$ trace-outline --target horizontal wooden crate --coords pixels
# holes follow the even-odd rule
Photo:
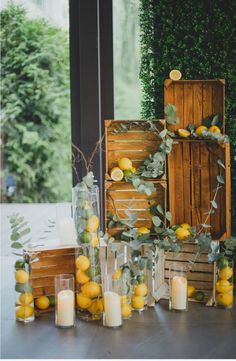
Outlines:
[[[105,151],[106,155],[106,171],[105,180],[111,180],[110,176],[110,172],[113,167],[117,166],[118,160],[123,157],[127,157],[132,161],[133,165],[137,168],[142,165],[145,160],[149,157],[149,154],[153,154],[158,151],[160,141],[154,131],[147,131],[145,127],[145,120],[137,120],[133,121],[125,120],[105,120],[105,141],[106,147]],[[165,120],[153,120],[158,130],[161,131],[165,128]],[[123,125],[131,127],[128,131],[115,133]],[[131,126],[129,126],[134,122],[140,123]],[[165,168],[164,173],[161,178],[165,179]]]
[[[197,126],[202,125],[202,119],[213,114],[219,114],[223,121],[223,132],[225,127],[224,121],[225,113],[225,80],[221,79],[209,80],[183,80],[175,81],[167,79],[164,86],[164,101],[165,105],[172,104],[177,107],[177,115],[180,121],[177,125],[168,125],[169,129],[174,131],[180,128],[186,128],[191,122]]]
[[[150,197],[144,194],[137,191],[130,183],[124,182],[117,182],[105,181],[105,204],[106,226],[107,228],[107,216],[108,212],[115,213],[122,219],[129,219],[125,211],[128,210],[132,212],[136,213],[137,217],[134,227],[139,227],[144,226],[151,229],[152,223],[150,209],[151,206],[155,204],[160,204],[164,209],[166,208],[167,194],[167,185],[165,181],[155,181],[153,182],[157,191],[150,196]],[[117,228],[116,228],[107,229],[111,235],[116,235],[122,230]]]
[[[158,281],[159,282],[156,286],[156,293],[159,288],[165,285],[165,293],[163,294],[163,298],[169,298],[169,268],[175,261],[179,266],[183,266],[187,269],[190,265],[189,261],[193,261],[195,257],[197,246],[195,243],[185,242],[180,252],[178,253],[174,253],[170,252],[162,253],[159,262],[158,272],[159,276]],[[188,285],[195,286],[196,290],[204,292],[205,297],[204,301],[206,302],[213,294],[214,282],[214,275],[215,269],[214,264],[208,264],[208,257],[207,253],[203,253],[197,260],[194,265],[191,271],[187,272]]]
[[[214,239],[226,239],[230,234],[231,225],[230,198],[230,147],[228,143],[223,147],[212,141],[201,140],[195,141],[182,140],[173,145],[173,149],[168,158],[168,181],[169,203],[169,208],[172,214],[172,223],[175,224],[187,223],[193,226],[201,224],[206,218],[206,214],[209,210],[211,205],[210,202],[213,198],[213,192],[217,184],[217,177],[220,173],[220,167],[217,163],[218,158],[225,163],[225,172],[223,171],[225,178],[225,183],[219,191],[216,200],[218,207],[213,215],[211,215],[206,224],[212,225],[210,230]]]
[[[39,250],[35,249],[32,251],[27,250],[27,258],[29,255],[31,267],[31,274],[30,276],[32,284],[32,292],[35,299],[43,295],[49,296],[55,294],[54,281],[55,276],[61,274],[74,274],[75,270],[75,247],[70,247],[68,248],[62,248]],[[38,312],[47,312],[52,311],[52,307],[44,311],[40,310]]]

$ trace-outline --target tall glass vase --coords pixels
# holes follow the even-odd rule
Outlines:
[[[92,188],[76,186],[73,191],[73,206],[75,226],[77,234],[77,242],[80,246],[77,251],[75,263],[76,271],[76,308],[78,317],[86,321],[98,320],[102,318],[103,308],[101,269],[100,265],[99,234],[99,228],[100,224],[99,211],[99,188],[95,186],[90,187]]]
[[[228,259],[226,258],[228,257],[222,257],[217,263],[217,272],[216,276],[215,293],[215,305],[220,308],[228,309],[233,307],[233,277],[234,265],[232,260]]]

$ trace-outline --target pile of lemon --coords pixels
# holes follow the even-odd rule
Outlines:
[[[222,257],[218,262],[219,269],[218,274],[218,279],[215,285],[216,293],[216,299],[217,305],[219,305],[223,307],[231,307],[233,303],[233,268],[229,266],[229,262],[227,258],[226,257]]]
[[[21,320],[26,320],[29,318],[34,317],[34,300],[33,296],[31,292],[31,289],[29,281],[30,279],[29,272],[23,268],[18,269],[19,265],[19,262],[22,262],[22,266],[24,261],[17,261],[15,267],[16,269],[15,276],[16,284],[16,288],[15,286],[16,291],[20,293],[20,295],[16,303],[15,313],[16,315],[16,319]]]
[[[195,133],[198,137],[202,137],[204,136],[204,132],[216,133],[220,134],[221,132],[220,128],[218,126],[214,125],[213,125],[208,128],[206,126],[202,125],[198,127],[197,127],[195,131]],[[178,129],[178,135],[183,138],[187,138],[192,134],[186,129]]]
[[[181,224],[175,231],[175,234],[177,239],[182,241],[186,240],[190,237],[191,233],[191,226],[189,225],[190,224],[185,223]]]
[[[120,295],[121,308],[122,318],[124,319],[128,319],[131,317],[132,313],[132,308],[130,304],[130,295],[128,290],[126,294],[124,293]],[[113,273],[112,278],[112,280],[115,282],[122,282],[123,272],[121,268],[119,268]],[[120,288],[122,289],[122,285]]]
[[[131,160],[128,158],[122,158],[118,160],[118,166],[117,166],[113,168],[112,169],[110,173],[111,179],[115,181],[120,181],[125,177],[131,176],[132,174],[136,173],[136,169],[133,165]]]
[[[76,295],[76,299],[77,305],[79,309],[92,315],[102,315],[103,310],[104,306],[103,303],[101,285],[91,279],[97,276],[96,272],[99,273],[101,269],[97,269],[93,266],[92,266],[88,257],[84,255],[80,255],[76,260],[76,281],[78,284],[78,291]]]

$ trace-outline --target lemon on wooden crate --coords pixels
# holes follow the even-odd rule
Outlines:
[[[124,173],[124,177],[127,177],[132,176],[133,173],[131,169],[129,170],[124,170],[123,175]]]
[[[33,297],[32,293],[21,293],[19,299],[19,303],[22,305],[28,305],[32,303],[33,301]]]
[[[180,225],[180,227],[188,230],[189,232],[191,230],[191,226],[189,224],[185,223],[184,223]]]
[[[228,293],[232,291],[233,289],[233,285],[228,280],[224,279],[221,279],[216,282],[216,291],[220,293]]]
[[[24,284],[28,282],[29,280],[29,273],[22,269],[15,271],[15,279],[17,283]]]
[[[187,289],[188,298],[192,298],[196,290],[194,286],[190,285],[189,286],[188,284]]]
[[[130,317],[132,313],[132,309],[131,305],[127,303],[123,303],[121,307],[121,313],[123,318],[128,318]]]
[[[48,308],[50,304],[49,298],[46,296],[40,296],[40,297],[36,299],[35,304],[36,305],[38,309],[44,310]]]
[[[21,319],[25,319],[32,316],[34,312],[34,307],[27,305],[25,306],[17,306],[15,310],[16,318]]]
[[[131,170],[132,166],[132,161],[128,158],[122,158],[118,160],[118,165],[120,169],[124,171],[125,170]]]
[[[99,222],[100,224],[98,216],[94,215],[92,215],[88,220],[86,224],[86,230],[91,233],[95,232],[98,228],[99,226]]]
[[[91,306],[92,302],[92,300],[88,297],[83,294],[84,293],[78,293],[80,294],[76,294],[76,298],[77,304],[80,308],[85,309],[89,308]]]
[[[150,231],[147,227],[141,226],[143,227],[139,227],[138,230],[137,229],[139,235],[148,234],[150,233]]]
[[[143,283],[136,285],[134,288],[134,294],[137,296],[142,296],[142,297],[146,296],[148,291],[147,287],[145,283]]]
[[[214,133],[221,133],[221,131],[219,127],[215,125],[211,126],[208,130],[209,132]]]
[[[175,234],[177,238],[177,239],[182,240],[186,240],[190,235],[190,234],[189,230],[188,230],[184,228],[180,227],[176,229]]]
[[[137,170],[136,167],[132,166],[131,169],[130,169],[133,174],[136,173]]]
[[[120,268],[118,269],[113,273],[112,278],[114,280],[119,280],[121,278],[122,274],[122,269]]]
[[[82,271],[86,271],[90,266],[90,262],[88,258],[89,257],[87,257],[83,255],[79,255],[81,256],[77,257],[76,262],[76,268],[81,270]]]
[[[84,271],[78,270],[76,273],[76,279],[77,283],[84,285],[85,284],[88,282],[89,282],[90,278],[89,277]]]
[[[233,269],[231,267],[227,266],[220,270],[219,274],[219,278],[222,280],[226,280],[230,279],[233,275]]]
[[[202,125],[198,127],[195,131],[196,135],[199,136],[203,136],[203,133],[207,131],[208,131],[207,127]]]
[[[144,298],[142,296],[138,296],[134,295],[135,296],[132,296],[131,300],[131,304],[134,309],[140,309],[144,308]]]
[[[114,167],[111,171],[110,175],[112,180],[117,181],[121,181],[123,179],[124,175],[123,171],[118,167]]]
[[[91,281],[86,283],[81,287],[81,289],[82,293],[87,296],[87,297],[92,298],[98,297],[101,293],[101,289],[99,284],[97,282]]]
[[[181,79],[182,75],[182,74],[179,70],[175,69],[174,69],[170,71],[169,76],[170,79],[176,81]]]
[[[216,300],[218,303],[219,304],[223,306],[228,306],[232,305],[233,301],[233,294],[225,293],[220,293],[216,296]]]
[[[190,136],[190,132],[188,130],[184,129],[178,129],[178,134],[180,137],[187,138]]]

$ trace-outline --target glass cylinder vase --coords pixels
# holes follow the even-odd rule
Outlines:
[[[222,257],[217,263],[216,279],[215,288],[215,305],[220,308],[226,308],[224,309],[232,308],[233,306],[233,275],[234,265],[233,261],[226,258],[227,257]]]
[[[187,311],[188,307],[188,303],[187,282],[187,277],[185,268],[181,265],[176,262],[175,262],[170,265],[169,270],[169,308],[170,310],[183,311]]]
[[[74,276],[70,274],[63,274],[55,276],[55,297],[56,301],[55,318],[55,322],[57,327],[64,328],[69,328],[75,326],[75,304],[74,281]]]
[[[148,277],[147,258],[143,257],[141,250],[133,250],[131,254],[130,264],[131,266],[131,275],[132,291],[131,304],[133,310],[141,312],[147,309],[148,300],[150,292],[148,286]]]
[[[24,254],[24,258],[20,259],[15,262],[15,291],[16,295],[15,312],[16,320],[20,322],[28,323],[34,321],[35,316],[34,311],[34,300],[32,291],[32,287],[30,275],[31,271],[30,262],[29,256],[25,255]]]

